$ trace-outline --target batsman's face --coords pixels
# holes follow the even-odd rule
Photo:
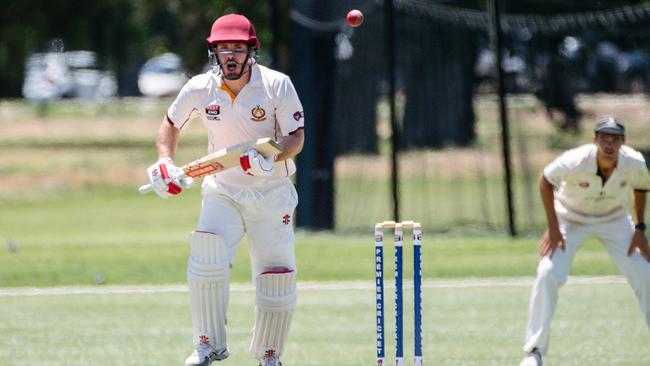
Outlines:
[[[249,51],[247,45],[243,43],[222,43],[217,45],[216,51],[226,79],[239,78],[241,72],[247,57]]]
[[[625,141],[625,137],[620,135],[616,135],[604,133],[596,133],[594,140],[595,144],[597,145],[599,157],[606,161],[615,162],[617,161],[619,151],[621,147]]]

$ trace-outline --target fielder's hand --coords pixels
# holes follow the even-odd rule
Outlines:
[[[180,178],[183,174],[183,170],[180,168],[175,166],[172,159],[168,157],[164,157],[152,165],[147,169],[147,173],[152,189],[162,198],[167,198],[181,193],[183,188],[188,188],[192,185],[193,181],[191,177]]]
[[[249,149],[240,156],[240,165],[242,169],[246,174],[254,176],[271,176],[273,173],[273,165],[277,155],[273,155],[266,158],[257,151],[253,149]]]
[[[650,262],[650,247],[648,243],[648,239],[646,237],[644,232],[639,230],[635,230],[628,251],[628,256],[634,255],[634,252],[638,250],[639,253],[646,261]]]
[[[540,243],[539,248],[539,256],[542,258],[547,255],[551,256],[558,247],[563,251],[565,251],[565,241],[563,236],[559,229],[555,228],[553,229],[549,228],[545,233]]]

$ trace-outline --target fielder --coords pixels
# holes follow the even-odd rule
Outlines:
[[[549,346],[551,324],[558,298],[559,288],[566,282],[572,261],[578,249],[588,237],[595,236],[604,246],[636,294],[647,323],[650,328],[650,249],[645,233],[644,215],[646,202],[646,191],[650,189],[650,176],[643,157],[640,153],[625,145],[625,128],[616,117],[606,116],[598,120],[595,130],[594,142],[568,151],[546,166],[539,180],[540,191],[549,226],[540,244],[539,254],[541,258],[530,300],[528,320],[523,350],[527,353],[519,366],[540,366]],[[634,222],[630,210],[632,205],[634,210]]]
[[[173,162],[180,133],[197,114],[207,129],[209,152],[254,139],[269,137],[280,142],[284,150],[277,155],[265,158],[255,150],[247,150],[240,158],[241,168],[235,168],[205,177],[202,184],[202,205],[197,229],[189,235],[190,253],[187,269],[195,351],[184,361],[187,366],[204,366],[227,358],[226,317],[228,307],[230,270],[237,246],[246,232],[248,238],[253,278],[256,289],[256,315],[250,350],[261,366],[278,366],[288,334],[296,301],[296,266],[292,214],[298,202],[297,193],[289,177],[297,170],[291,159],[301,151],[304,141],[304,119],[303,110],[295,89],[288,76],[257,64],[255,55],[260,47],[253,24],[243,15],[231,14],[218,18],[213,24],[207,42],[212,70],[194,77],[186,83],[162,120],[157,136],[158,161],[146,170],[155,192],[163,198],[180,194],[191,182],[177,178],[182,171]]]

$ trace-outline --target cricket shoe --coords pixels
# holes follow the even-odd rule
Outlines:
[[[228,349],[217,350],[213,348],[210,344],[206,343],[200,343],[194,351],[185,361],[185,366],[209,366],[214,361],[220,361],[226,359],[229,355]]]
[[[282,366],[282,363],[281,363],[273,350],[268,350],[265,355],[260,361],[259,366]]]
[[[524,357],[520,363],[519,366],[543,366],[541,354],[537,348],[535,348]]]

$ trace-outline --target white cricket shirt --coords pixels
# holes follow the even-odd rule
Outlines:
[[[304,127],[304,115],[302,106],[290,78],[286,75],[255,63],[252,67],[250,79],[236,97],[222,82],[221,77],[212,70],[194,77],[186,83],[167,112],[167,118],[177,128],[182,129],[188,126],[191,120],[198,115],[208,130],[208,153],[236,144],[255,139],[268,137],[277,141],[281,136],[286,136]],[[295,173],[296,168],[294,162],[289,160],[274,163],[274,175],[270,177],[248,176],[240,168],[234,168],[208,176],[203,180],[203,193],[214,192],[217,182],[237,186],[261,186],[284,179]]]
[[[588,144],[567,151],[544,168],[544,176],[555,188],[555,209],[558,217],[580,223],[595,223],[609,221],[629,213],[631,206],[632,190],[650,190],[650,176],[643,157],[639,152],[627,146],[622,146],[620,150],[616,168],[604,185],[601,178],[597,173],[597,146],[593,144]]]

